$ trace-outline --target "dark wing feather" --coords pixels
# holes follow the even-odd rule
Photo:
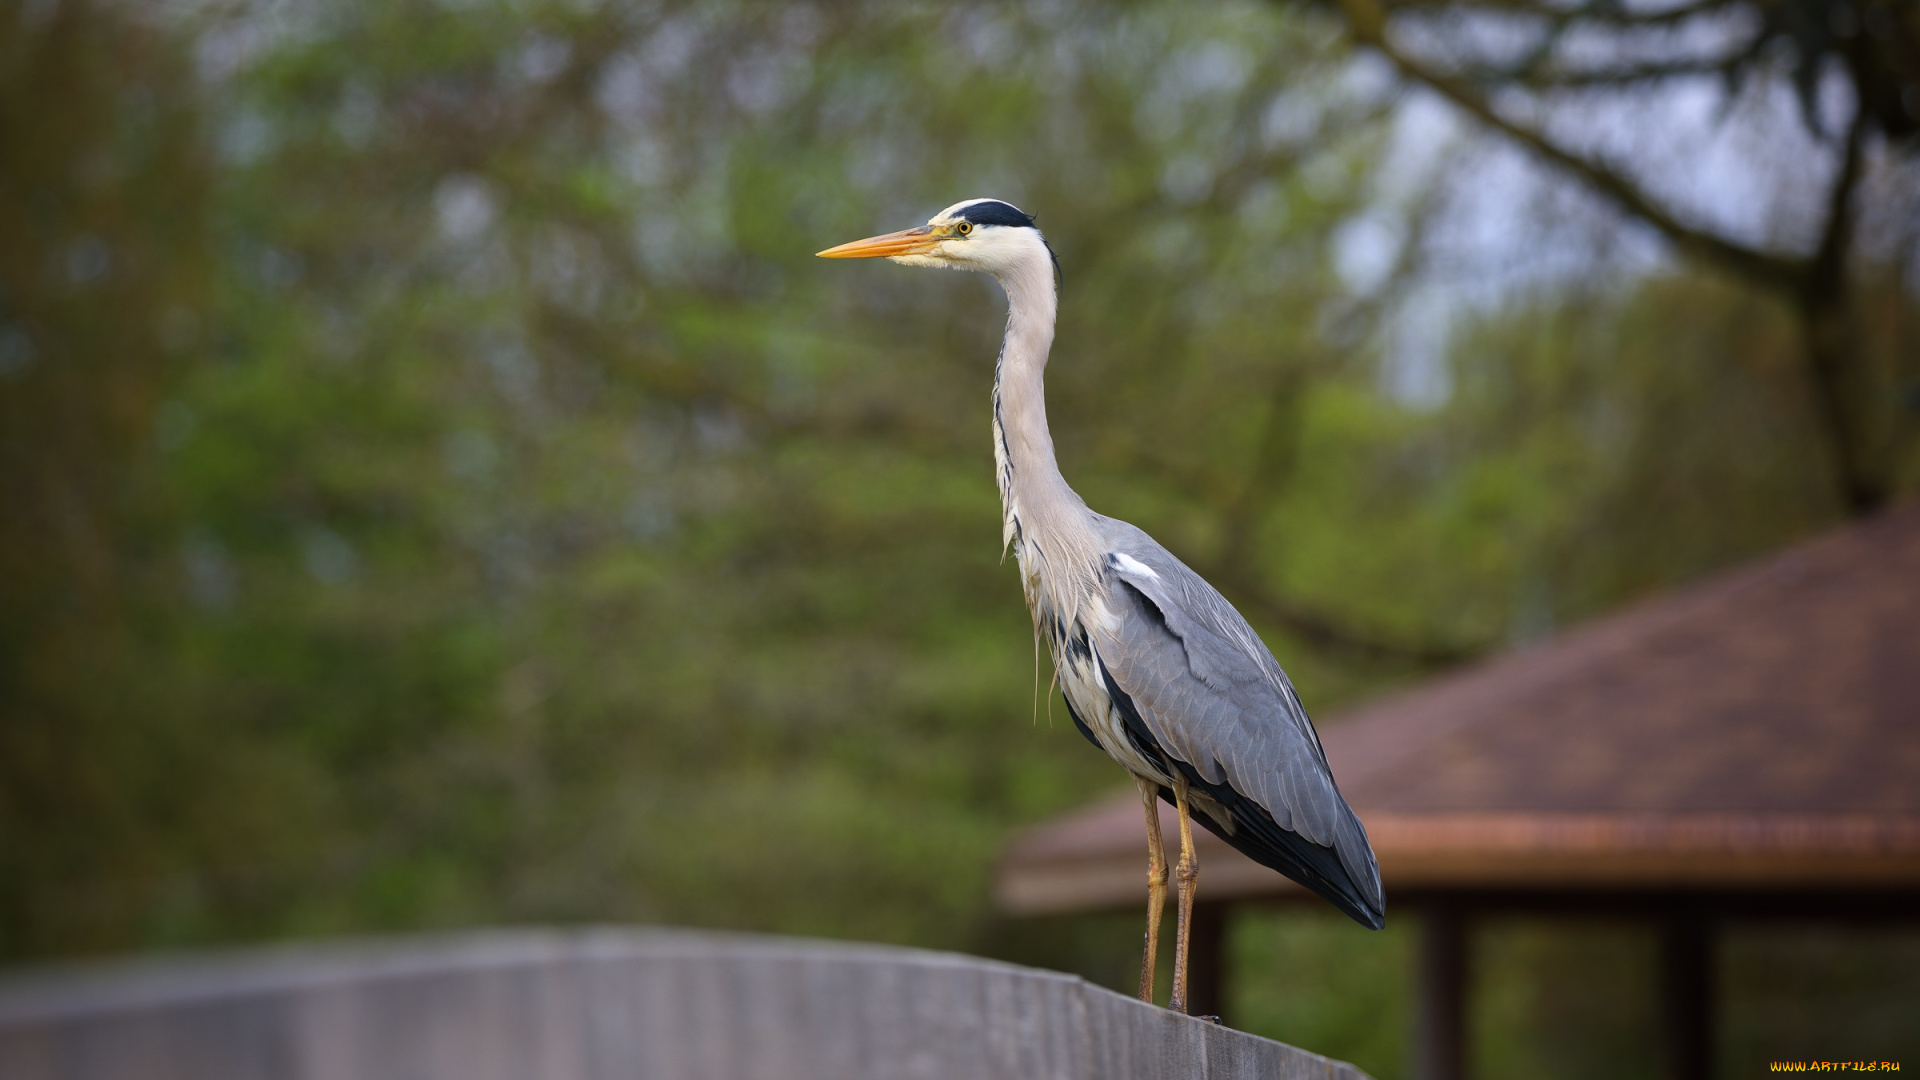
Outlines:
[[[1232,814],[1233,830],[1213,829],[1243,853],[1321,893],[1358,921],[1375,928],[1382,924],[1384,904],[1377,866],[1364,829],[1337,789],[1318,739],[1289,681],[1251,627],[1211,586],[1137,528],[1103,518],[1111,550],[1127,557],[1109,566],[1107,603],[1119,626],[1094,642],[1113,696],[1137,742],[1147,742]]]

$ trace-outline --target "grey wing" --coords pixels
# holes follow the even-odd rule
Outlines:
[[[1339,793],[1313,727],[1289,680],[1250,626],[1215,589],[1139,529],[1121,522],[1103,519],[1108,546],[1107,602],[1118,623],[1095,644],[1124,720],[1186,767],[1189,779],[1232,812],[1232,825],[1213,830],[1241,851],[1315,889],[1364,925],[1379,926],[1383,916],[1383,899],[1376,861],[1362,825]]]

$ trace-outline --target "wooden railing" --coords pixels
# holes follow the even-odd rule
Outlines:
[[[1366,1080],[1355,1067],[1151,1006],[1068,976],[953,954],[775,938],[609,929],[507,932],[355,942],[12,976],[0,980],[0,1077],[9,1080],[843,1080],[1254,1080]]]

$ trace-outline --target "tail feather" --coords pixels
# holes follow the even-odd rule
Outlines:
[[[1183,763],[1176,762],[1191,784],[1228,808],[1235,826],[1231,834],[1205,814],[1192,815],[1194,819],[1237,850],[1262,865],[1275,870],[1320,895],[1357,922],[1371,929],[1384,928],[1384,906],[1370,900],[1365,889],[1349,874],[1335,848],[1315,844],[1296,833],[1279,827],[1265,809],[1226,786],[1204,783]],[[1161,797],[1170,803],[1174,801],[1171,791],[1161,788]]]
[[[1140,716],[1132,700],[1107,673],[1106,687],[1122,718],[1126,733],[1142,753],[1176,768],[1192,785],[1227,809],[1235,825],[1230,832],[1204,814],[1195,815],[1202,825],[1243,854],[1316,892],[1359,923],[1371,929],[1384,928],[1384,900],[1375,869],[1371,881],[1358,882],[1334,847],[1316,844],[1297,833],[1279,826],[1267,809],[1226,784],[1206,781],[1192,766],[1164,751]],[[1075,715],[1075,723],[1092,741],[1092,734]],[[1161,798],[1173,803],[1172,793],[1162,787]],[[1355,820],[1355,831],[1364,845],[1364,834]],[[1370,857],[1356,861],[1374,869]],[[1350,816],[1352,811],[1343,804],[1340,809]]]

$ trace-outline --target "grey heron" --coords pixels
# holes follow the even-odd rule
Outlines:
[[[1139,528],[1093,512],[1065,481],[1058,467],[1045,413],[1043,375],[1055,331],[1057,262],[1032,216],[999,199],[972,199],[947,207],[924,225],[819,251],[826,258],[886,258],[905,265],[978,271],[993,275],[1006,293],[1009,315],[992,387],[992,429],[997,482],[1003,509],[1003,548],[1012,549],[1037,632],[1045,639],[1075,727],[1132,774],[1145,808],[1148,844],[1148,914],[1139,996],[1151,1002],[1168,873],[1156,800],[1165,798],[1177,809],[1181,851],[1174,873],[1179,907],[1171,1008],[1186,1012],[1189,935],[1198,874],[1191,828],[1192,818],[1252,859],[1308,887],[1369,929],[1384,926],[1384,902],[1378,870],[1365,830],[1338,790],[1316,733],[1289,679],[1249,624],[1212,586]]]

